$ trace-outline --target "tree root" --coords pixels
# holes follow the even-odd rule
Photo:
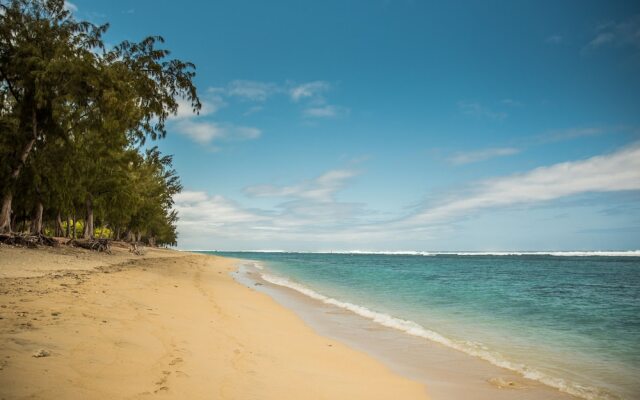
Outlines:
[[[54,239],[41,234],[34,235],[26,234],[0,234],[0,243],[9,245],[26,247],[31,248],[36,248],[40,245],[47,246],[56,247],[60,244]]]

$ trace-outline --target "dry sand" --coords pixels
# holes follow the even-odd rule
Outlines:
[[[29,250],[0,246],[0,399],[109,399],[132,398],[233,399],[426,399],[426,393],[423,385],[396,375],[370,356],[318,335],[290,311],[278,305],[269,297],[237,283],[228,274],[235,269],[235,260],[163,250],[148,250],[144,256],[136,256],[117,248],[112,256],[69,248]]]

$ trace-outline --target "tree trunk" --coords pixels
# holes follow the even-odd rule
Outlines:
[[[55,229],[55,235],[56,237],[60,237],[63,236],[64,232],[63,223],[62,225],[61,215],[59,211],[58,211],[56,216]]]
[[[136,242],[141,242],[141,239],[142,235],[140,231],[137,231],[136,240]]]
[[[84,230],[84,239],[92,239],[94,236],[94,217],[92,199],[91,195],[87,195],[86,202],[86,214]]]
[[[77,238],[76,225],[76,216],[74,211],[73,220],[73,226],[72,231],[73,235],[73,239],[75,239]]]
[[[12,214],[10,225],[11,229],[14,230],[18,223],[18,216],[16,213],[12,212],[11,214]]]
[[[32,114],[32,137],[24,146],[20,155],[18,164],[12,169],[9,186],[3,198],[2,205],[0,209],[0,233],[11,233],[11,206],[13,194],[13,188],[20,174],[22,168],[37,139],[37,122],[36,111],[34,107]]]
[[[133,242],[134,240],[133,232],[129,229],[128,229],[126,233],[126,239],[124,239],[128,242]]]
[[[0,210],[0,233],[11,233],[11,214],[12,196],[12,192],[8,191],[3,198],[2,207]]]
[[[43,206],[42,201],[38,200],[34,209],[32,217],[31,226],[31,234],[37,235],[42,233],[42,222],[43,210]]]
[[[66,224],[67,222],[66,229],[66,233],[65,237],[70,238],[71,238],[70,234],[71,234],[70,220],[70,216],[71,215],[67,214],[66,219]]]
[[[114,239],[118,241],[121,239],[121,228],[118,226],[115,231],[115,234]]]

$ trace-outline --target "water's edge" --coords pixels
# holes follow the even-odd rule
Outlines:
[[[364,307],[330,298],[289,280],[266,272],[260,262],[251,260],[242,260],[237,270],[232,275],[237,282],[268,295],[281,305],[291,310],[320,335],[343,342],[350,347],[367,353],[385,364],[398,374],[424,383],[433,399],[445,399],[495,400],[519,398],[523,400],[597,398],[588,389],[578,394],[563,381],[544,381],[532,371],[519,371],[501,360],[483,359],[491,354],[472,354],[454,342],[411,321],[401,320],[385,314],[377,313]]]

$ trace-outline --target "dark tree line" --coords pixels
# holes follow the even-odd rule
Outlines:
[[[105,48],[103,37],[109,27],[76,20],[65,8],[63,0],[0,0],[0,233],[23,232],[39,235],[46,231],[59,236],[93,238],[97,229],[115,239],[144,240],[152,244],[175,244],[177,238],[172,196],[182,189],[170,158],[145,142],[166,136],[165,124],[169,116],[177,112],[179,98],[187,99],[196,113],[201,107],[193,81],[195,68],[193,64],[169,58],[169,51],[157,47],[163,43],[162,37],[149,37],[138,43],[125,41],[110,49]]]

